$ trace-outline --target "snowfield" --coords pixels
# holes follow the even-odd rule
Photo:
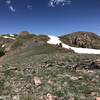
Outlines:
[[[55,45],[61,43],[63,44],[62,45],[63,48],[71,49],[76,53],[89,54],[100,54],[100,50],[96,49],[82,48],[72,47],[66,44],[62,43],[62,42],[61,40],[60,42],[60,39],[58,37],[50,35],[47,36],[50,38],[47,42],[49,44],[54,44]]]

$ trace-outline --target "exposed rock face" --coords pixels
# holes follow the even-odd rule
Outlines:
[[[82,34],[80,37],[80,35],[73,38],[75,39],[71,40],[71,43],[77,45],[79,47],[87,47],[92,48],[92,44],[91,43],[92,41],[90,37],[86,34]]]
[[[35,37],[35,34],[31,34],[31,33],[27,31],[23,31],[19,33],[18,37],[21,39],[29,39],[33,37],[34,35]]]
[[[95,48],[100,49],[100,36],[98,36],[94,33],[90,32],[74,32],[74,33],[62,36],[63,37],[60,37],[63,42],[69,45],[77,47],[90,48]]]
[[[31,34],[27,31],[22,31],[24,32],[20,32],[19,35],[20,36],[22,37],[30,35]]]

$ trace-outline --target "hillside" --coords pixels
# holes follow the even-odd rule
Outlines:
[[[15,37],[10,41],[14,41],[9,43],[10,48],[9,51],[6,51],[4,56],[0,57],[0,99],[3,100],[94,100],[98,97],[100,97],[100,55],[90,54],[79,54],[75,53],[71,50],[69,50],[60,46],[49,44],[46,42],[50,39],[48,36],[44,35],[32,35],[28,33],[23,35],[23,32],[20,33],[22,34]]]
[[[71,46],[77,47],[88,48],[100,49],[100,36],[96,35],[95,33],[89,32],[73,32],[75,33],[71,33],[63,36],[60,36],[61,41],[62,41],[66,44],[70,45]]]

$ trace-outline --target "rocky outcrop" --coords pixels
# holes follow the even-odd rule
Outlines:
[[[61,40],[65,43],[71,46],[79,47],[86,48],[93,48],[100,49],[100,36],[96,35],[95,33],[89,32],[76,32],[66,35],[60,37]]]
[[[83,63],[78,64],[73,67],[73,68],[77,69],[76,68],[89,69],[93,70],[94,69],[100,69],[100,59],[95,59],[97,60],[91,61],[92,60],[81,62]]]

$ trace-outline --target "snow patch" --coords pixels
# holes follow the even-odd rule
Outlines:
[[[48,37],[50,38],[49,42],[48,40],[47,43],[52,44],[54,44],[61,43],[61,42],[58,37],[49,35]]]
[[[3,38],[7,39],[7,38],[15,40],[16,39],[8,36],[3,36]]]
[[[8,34],[12,37],[14,37],[16,35],[10,34]]]
[[[0,47],[4,48],[6,45],[7,44],[4,44]]]
[[[63,43],[62,42],[58,37],[50,35],[47,36],[51,39],[47,41],[47,43],[56,45],[57,44],[62,43],[62,46],[64,48],[71,49],[76,53],[89,54],[100,54],[100,50],[96,49],[82,48],[72,47],[68,45]]]

